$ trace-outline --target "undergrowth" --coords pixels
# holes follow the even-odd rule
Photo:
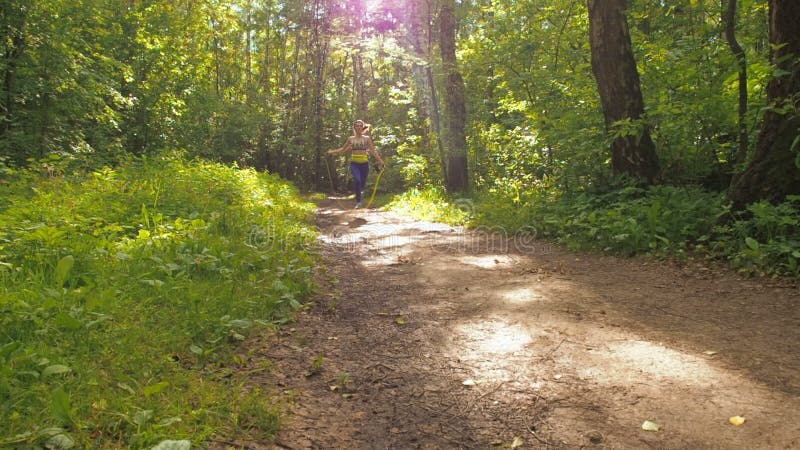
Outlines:
[[[646,254],[678,258],[703,257],[725,260],[735,268],[752,274],[799,277],[800,270],[800,196],[789,196],[784,203],[774,205],[765,201],[752,204],[743,212],[731,212],[724,195],[689,187],[655,186],[647,188],[626,185],[603,192],[584,191],[570,194],[554,194],[554,189],[493,189],[481,192],[468,199],[451,199],[440,189],[412,190],[396,197],[387,208],[411,214],[416,218],[502,231],[507,236],[515,236],[522,230],[537,237],[554,240],[574,250],[597,250],[623,255]]]
[[[393,211],[404,214],[419,220],[434,221],[455,225],[465,224],[470,219],[469,210],[470,202],[465,199],[451,200],[441,188],[411,189],[390,199],[384,207]]]
[[[310,245],[315,234],[310,224],[312,205],[299,200],[293,187],[276,177],[216,164],[172,158],[133,161],[115,169],[105,169],[78,178],[45,178],[26,172],[0,186],[0,403],[0,448],[151,448],[166,439],[187,440],[196,445],[215,435],[267,436],[276,431],[280,412],[265,393],[249,391],[231,374],[248,359],[236,345],[252,330],[286,321],[312,287]]]

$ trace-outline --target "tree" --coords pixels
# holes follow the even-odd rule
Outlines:
[[[447,188],[449,192],[460,192],[468,189],[465,92],[463,79],[458,69],[455,51],[456,21],[454,0],[443,0],[440,9],[440,51],[446,79],[445,84],[445,110],[447,117],[446,142],[448,150]]]
[[[611,146],[612,158],[612,169],[615,174],[623,174],[653,182],[660,172],[659,162],[652,139],[647,128],[642,121],[644,106],[638,73],[633,55],[631,41],[626,18],[626,0],[588,0],[590,45],[591,49],[591,63],[598,87],[607,128],[611,131],[617,130]],[[623,129],[619,125],[633,125]]]
[[[723,12],[723,21],[725,28],[725,35],[731,51],[735,56],[737,61],[739,82],[738,89],[739,93],[738,114],[738,148],[735,159],[736,163],[741,163],[745,161],[747,155],[748,141],[748,137],[747,126],[745,122],[748,104],[747,69],[746,56],[744,50],[738,42],[735,33],[737,0],[728,0],[725,6],[726,0],[722,0]]]
[[[768,108],[765,112],[754,155],[746,169],[734,178],[729,194],[735,208],[740,209],[753,202],[764,199],[778,202],[784,200],[787,194],[800,194],[800,160],[798,156],[800,148],[800,114],[797,110],[800,106],[800,30],[797,26],[800,21],[800,3],[796,0],[769,0],[769,33],[772,50],[771,58],[774,66],[773,76],[767,87]]]

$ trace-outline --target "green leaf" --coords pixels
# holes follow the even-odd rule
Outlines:
[[[47,440],[46,448],[51,449],[64,449],[64,450],[73,448],[75,445],[75,441],[68,436],[64,434],[58,434]]]
[[[234,319],[236,320],[231,320],[228,324],[229,326],[239,328],[247,328],[251,326],[251,322],[249,320],[245,319]]]
[[[151,410],[142,410],[135,413],[133,418],[133,422],[137,425],[141,427],[145,425],[152,420],[154,416],[154,412]]]
[[[145,387],[143,390],[145,397],[149,397],[153,395],[161,392],[165,389],[170,386],[169,382],[164,381]]]
[[[76,330],[82,327],[82,322],[63,312],[59,312],[54,319],[55,325],[59,328],[69,330]]]
[[[133,395],[136,395],[136,393],[134,389],[127,384],[121,382],[116,385],[120,388],[128,392]]]
[[[71,372],[73,370],[69,367],[64,365],[50,365],[43,370],[41,374],[44,377],[50,376],[52,375],[63,374]]]
[[[745,242],[748,247],[753,250],[758,250],[759,248],[759,243],[754,239],[750,237],[745,237]]]
[[[70,272],[74,265],[75,261],[74,257],[71,255],[67,255],[60,259],[57,264],[55,272],[56,276],[56,280],[59,287],[63,286]]]
[[[179,417],[170,417],[160,420],[155,426],[158,428],[163,428],[168,427],[174,424],[182,422],[182,419]]]
[[[16,350],[22,346],[22,344],[16,341],[13,341],[0,346],[0,358],[5,358],[7,357]]]
[[[51,412],[56,419],[63,423],[71,423],[72,421],[70,410],[71,409],[69,396],[62,388],[58,388],[51,393],[50,408]]]

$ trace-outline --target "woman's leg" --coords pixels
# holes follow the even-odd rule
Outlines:
[[[351,162],[350,168],[354,179],[356,198],[357,202],[360,203],[362,199],[362,191],[365,187],[369,169],[369,163],[355,163]]]

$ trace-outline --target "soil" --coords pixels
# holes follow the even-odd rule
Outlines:
[[[799,449],[800,437],[800,289],[791,283],[767,279],[748,279],[732,271],[700,262],[683,263],[572,252],[540,240],[480,233],[446,225],[417,221],[387,212],[352,209],[352,200],[326,199],[318,209],[322,259],[317,272],[320,288],[312,307],[300,314],[296,322],[261,340],[252,343],[254,367],[269,361],[272,370],[250,382],[267,390],[277,385],[289,402],[290,413],[276,439],[269,443],[238,443],[244,447],[286,449],[489,449],[493,448],[600,449]],[[658,425],[658,432],[643,429],[646,420]],[[742,416],[746,421],[737,427],[728,419]]]

